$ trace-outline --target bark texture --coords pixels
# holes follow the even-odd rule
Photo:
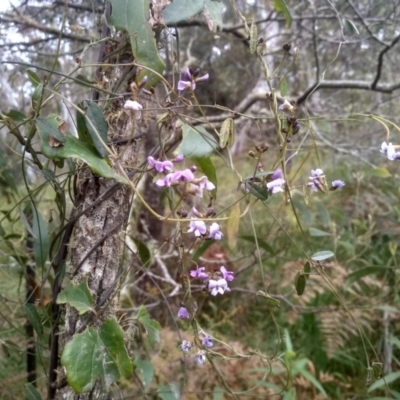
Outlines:
[[[114,181],[94,175],[90,169],[84,166],[77,176],[76,187],[75,214],[79,215],[83,210],[88,210],[76,221],[73,235],[69,245],[71,260],[67,273],[74,284],[78,284],[87,279],[89,288],[94,298],[96,314],[79,316],[75,309],[67,305],[65,315],[65,329],[61,336],[61,349],[78,333],[82,332],[87,326],[98,328],[106,318],[115,315],[121,268],[121,254],[124,244],[123,232],[128,219],[130,191],[128,186],[116,185]],[[131,96],[121,97],[111,102],[107,99],[99,100],[99,106],[105,106],[105,116],[109,126],[109,145],[120,155],[117,160],[110,161],[118,172],[118,164],[123,166],[128,173],[138,162],[138,151],[141,139],[132,140],[133,136],[137,137],[147,129],[146,112],[140,113],[123,109],[123,103]],[[114,56],[108,58],[108,64],[115,62],[116,67],[102,70],[101,74],[104,87],[109,91],[126,93],[130,92],[130,83],[134,80],[136,72],[132,66],[127,64],[133,61],[129,42],[122,46],[123,37],[118,45],[121,51],[116,53],[111,45],[105,50]],[[60,366],[58,376],[56,399],[104,399],[111,398],[104,390],[99,379],[91,392],[86,394],[77,394],[66,384],[64,371]],[[94,203],[107,194],[106,199],[93,207]]]

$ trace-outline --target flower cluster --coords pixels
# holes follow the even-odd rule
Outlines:
[[[383,142],[381,146],[380,152],[386,155],[389,160],[391,160],[391,161],[400,159],[400,152],[396,152],[395,147],[392,143]]]
[[[209,78],[209,74],[206,74],[202,76],[199,76],[200,72],[200,70],[198,67],[195,71],[191,68],[187,68],[184,73],[184,79],[186,80],[179,80],[178,83],[177,87],[179,91],[190,90],[194,91],[196,87],[196,83],[207,81]]]
[[[179,155],[173,160],[167,160],[163,161],[154,159],[151,155],[147,159],[148,163],[151,168],[155,168],[157,172],[161,173],[168,172],[165,176],[156,180],[155,184],[160,187],[170,187],[188,183],[189,184],[186,188],[186,192],[199,197],[203,197],[203,190],[211,191],[215,188],[214,184],[205,176],[198,178],[195,177],[194,173],[197,169],[194,167],[181,170],[173,171],[174,163],[178,163],[184,160],[184,155]]]
[[[311,170],[311,175],[309,178],[310,182],[308,182],[307,186],[311,188],[311,190],[316,192],[320,191],[324,193],[326,192],[327,185],[325,176],[323,170],[319,168],[315,169],[317,170]],[[345,182],[341,180],[334,180],[329,190],[332,191],[345,186]]]
[[[195,355],[195,360],[198,365],[203,365],[206,359],[206,350],[203,350],[213,347],[213,342],[212,337],[211,337],[203,331],[201,330],[199,334],[202,336],[201,345],[203,348],[198,351]],[[189,341],[183,340],[180,346],[179,347],[182,352],[186,354],[193,348],[193,344]]]
[[[190,272],[190,276],[193,278],[197,278],[206,283],[206,286],[210,293],[214,296],[218,294],[223,294],[230,291],[227,283],[233,281],[234,277],[234,273],[232,271],[228,271],[224,266],[221,266],[219,271],[214,272],[210,273],[205,272],[205,267],[200,267]]]
[[[192,219],[190,223],[189,230],[186,232],[191,233],[193,232],[196,237],[206,237],[206,239],[222,240],[223,234],[220,230],[219,224],[215,222],[211,224],[209,229],[207,229],[207,227],[204,221]]]

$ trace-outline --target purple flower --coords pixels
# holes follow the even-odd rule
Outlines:
[[[196,237],[198,237],[202,235],[205,235],[207,230],[205,222],[200,220],[191,220],[190,225],[188,232],[189,233],[193,232]]]
[[[204,189],[210,191],[214,189],[215,189],[215,186],[211,181],[210,182],[206,176],[204,176],[198,179],[197,183],[201,189]]]
[[[179,154],[179,155],[175,157],[174,161],[177,162],[182,162],[184,160],[184,156],[183,154]]]
[[[192,171],[189,169],[185,169],[185,170],[173,172],[171,179],[174,182],[184,182],[182,181],[190,182],[194,179],[194,175]]]
[[[220,294],[224,294],[226,290],[227,291],[230,291],[226,280],[222,278],[221,278],[217,280],[211,279],[209,281],[208,288],[210,291],[211,295],[215,296],[219,293]]]
[[[287,100],[285,99],[284,103],[282,104],[278,107],[278,111],[287,111],[292,112],[294,109],[293,105]]]
[[[380,152],[383,152],[381,153],[386,154],[388,159],[394,161],[392,160],[400,159],[400,152],[396,152],[394,145],[391,143],[387,144],[386,142],[383,142],[381,146],[381,148]]]
[[[229,271],[223,266],[221,266],[220,270],[224,279],[227,281],[233,281],[234,277],[233,275],[234,273],[233,271]]]
[[[185,340],[184,339],[179,347],[180,349],[183,353],[187,353],[191,350],[193,346],[191,342]]]
[[[209,236],[207,236],[211,239],[217,240],[221,240],[223,236],[222,232],[218,229],[220,229],[219,224],[215,223],[212,223],[210,227]]]
[[[272,180],[274,180],[282,178],[282,170],[280,169],[276,169],[278,170],[275,170],[271,177]]]
[[[151,167],[155,167],[156,170],[161,173],[162,172],[165,170],[171,171],[173,168],[173,164],[172,162],[168,160],[164,161],[158,161],[153,158],[155,157],[149,156],[147,160],[148,160],[148,162]]]
[[[285,184],[285,180],[280,178],[278,178],[266,184],[268,190],[271,190],[273,194],[280,192],[284,192],[283,188],[281,187]]]
[[[203,196],[203,189],[199,186],[192,183],[191,182],[190,187],[187,191],[188,193],[197,197],[202,198]]]
[[[209,348],[213,347],[213,342],[211,337],[207,335],[205,335],[205,336],[202,340],[202,345],[205,347]]]
[[[189,313],[186,308],[182,306],[182,308],[181,306],[178,312],[178,317],[182,319],[189,319],[190,317]]]
[[[184,80],[179,80],[178,83],[177,87],[179,91],[190,90],[194,91],[196,87],[196,83],[201,82],[207,81],[209,78],[209,74],[206,74],[200,77],[198,76],[200,72],[200,70],[198,69],[194,71],[190,68],[187,68],[184,73]]]
[[[190,272],[190,276],[194,278],[199,278],[197,279],[203,280],[208,279],[209,276],[208,275],[205,271],[205,267],[200,267],[195,270],[191,270]]]
[[[206,359],[205,355],[205,351],[203,350],[202,350],[197,353],[196,352],[195,358],[197,365],[201,366],[202,365],[205,363]]]
[[[157,186],[164,187],[170,187],[172,182],[171,178],[172,178],[173,173],[169,173],[171,174],[167,174],[164,178],[157,179],[155,183]]]
[[[336,180],[332,182],[332,185],[330,189],[332,191],[345,186],[345,182],[341,180]]]
[[[315,192],[319,190],[323,192],[325,192],[323,183],[325,180],[325,176],[323,172],[323,170],[319,168],[315,170],[311,170],[311,176],[309,177],[310,181],[307,185]]]

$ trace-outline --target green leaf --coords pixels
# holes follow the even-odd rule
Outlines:
[[[180,399],[176,399],[170,387],[166,385],[158,385],[157,393],[162,400],[178,400]]]
[[[246,184],[250,189],[250,193],[259,199],[263,201],[266,201],[270,195],[269,191],[268,190],[264,185],[260,185],[256,183],[248,181],[247,180]]]
[[[34,72],[28,69],[26,72],[28,76],[29,81],[30,81],[35,88],[41,83],[41,81],[38,75]]]
[[[236,248],[236,246],[238,235],[240,220],[240,204],[239,202],[234,205],[230,214],[228,218],[227,225],[226,234],[228,243],[228,247],[232,250]]]
[[[276,11],[278,12],[282,12],[284,16],[286,21],[286,25],[285,26],[286,28],[290,28],[291,27],[292,19],[291,15],[284,0],[273,0],[273,5]]]
[[[108,151],[105,145],[107,145],[108,127],[107,123],[104,117],[103,112],[99,106],[95,102],[83,101],[84,110],[86,111],[85,120],[86,118],[86,126],[89,132],[92,142],[100,155],[104,158],[108,155]]]
[[[388,385],[393,382],[399,379],[400,377],[400,371],[396,371],[396,372],[389,373],[389,374],[382,378],[374,382],[368,389],[368,393],[369,393],[378,388],[385,386],[386,384]]]
[[[324,227],[328,227],[330,224],[330,214],[326,207],[321,203],[317,203],[317,208],[318,212],[321,222]]]
[[[346,19],[344,18],[342,21],[343,24],[345,28],[349,33],[353,35],[355,34],[359,35],[359,32],[356,26],[352,20]]]
[[[206,158],[202,158],[198,159],[198,158],[193,159],[194,163],[207,177],[215,186],[215,190],[214,188],[211,193],[212,193],[213,197],[216,198],[217,192],[217,179],[216,170],[212,161],[210,157]]]
[[[213,400],[223,400],[224,397],[223,396],[225,392],[224,389],[221,388],[217,386],[213,388]]]
[[[346,285],[347,287],[351,286],[354,282],[360,279],[365,276],[367,276],[371,274],[374,274],[386,272],[391,270],[392,269],[387,267],[381,266],[370,266],[368,267],[360,268],[346,276]]]
[[[47,225],[43,219],[38,209],[32,203],[32,221],[33,245],[34,255],[35,261],[38,267],[43,268],[46,262],[48,255],[50,246]]]
[[[205,0],[204,5],[203,16],[205,17],[209,30],[212,31],[217,32],[218,28],[222,26],[222,20],[223,2],[218,0]]]
[[[38,390],[30,383],[26,384],[25,385],[25,389],[26,395],[28,400],[42,400],[42,398]]]
[[[134,243],[135,242],[137,249],[139,257],[143,265],[150,266],[148,265],[151,259],[151,253],[145,243],[136,238],[133,238]]]
[[[194,158],[199,159],[208,158],[218,146],[218,144],[214,137],[209,133],[202,127],[194,128],[187,124],[183,123],[182,125],[183,135],[182,141],[177,150],[176,151],[177,154],[183,154],[187,158]]]
[[[261,297],[267,300],[267,303],[272,306],[275,306],[280,307],[280,301],[274,298],[268,294],[261,290],[259,290],[258,292],[257,290],[256,296]]]
[[[146,307],[142,305],[139,309],[136,318],[142,325],[145,329],[147,331],[149,343],[151,347],[153,347],[155,343],[160,341],[160,332],[161,328],[160,324],[156,321],[149,318]]]
[[[64,122],[60,117],[54,114],[50,114],[47,118],[41,118],[39,116],[36,120],[36,126],[40,135],[45,135],[47,139],[47,145],[53,147],[57,146],[51,143],[51,138],[55,139],[57,142],[64,143],[66,141],[65,137],[61,132],[60,128],[63,126]]]
[[[88,311],[92,310],[93,304],[93,298],[88,288],[87,279],[78,285],[74,285],[70,283],[65,289],[58,294],[57,300],[57,304],[63,304],[67,303],[78,310],[79,315],[81,315]]]
[[[38,131],[41,139],[41,150],[44,156],[48,157],[50,159],[66,159],[70,158],[75,159],[79,159],[86,163],[90,167],[92,171],[100,176],[107,178],[114,179],[120,183],[124,184],[128,184],[127,180],[122,176],[118,174],[108,165],[106,161],[98,155],[96,149],[78,139],[68,132],[65,137],[65,142],[62,146],[56,147],[51,147],[49,144],[49,131],[41,124],[37,124]]]
[[[328,396],[326,392],[318,380],[310,373],[307,370],[303,369],[302,369],[298,372],[301,374],[310,382],[317,388],[324,397],[324,398],[328,398]]]
[[[93,387],[98,377],[100,376],[107,390],[112,383],[116,382],[123,376],[127,378],[131,375],[133,368],[124,344],[124,334],[121,327],[113,318],[108,318],[97,332],[92,327],[88,327],[83,333],[76,334],[71,341],[67,343],[62,354],[61,361],[62,365],[66,368],[68,384],[78,393],[82,393],[89,392]]]
[[[303,269],[304,275],[306,279],[308,279],[310,274],[311,267],[309,262],[308,261],[304,264]]]
[[[296,275],[295,281],[295,285],[296,291],[299,296],[303,294],[305,289],[306,283],[306,279],[302,271],[299,271]]]
[[[273,254],[275,253],[273,248],[266,242],[258,238],[257,237],[257,243],[254,237],[255,236],[248,235],[244,235],[239,238],[250,242],[255,244],[258,243],[258,246],[265,250],[266,251],[271,254]]]
[[[388,178],[392,176],[392,174],[385,168],[381,167],[379,168],[369,169],[368,171],[368,175],[371,176],[381,178]]]
[[[136,369],[140,370],[141,371],[143,376],[143,380],[144,390],[147,390],[151,383],[153,379],[154,375],[154,368],[151,362],[147,360],[143,360],[139,358],[136,358],[134,364]]]
[[[24,303],[24,310],[32,326],[38,335],[42,335],[43,331],[43,327],[41,322],[40,317],[34,305],[29,303]]]
[[[285,77],[282,77],[279,87],[280,93],[282,97],[285,97],[288,91],[287,81],[286,81]]]
[[[149,22],[150,0],[111,0],[112,8],[112,13],[110,23],[118,30],[125,30],[129,33],[133,53],[135,58],[135,62],[146,67],[138,74],[137,79],[138,82],[147,76],[146,88],[154,87],[160,82],[161,78],[149,70],[153,70],[161,75],[165,69],[165,65],[158,53],[157,45],[152,28]]]
[[[192,257],[193,262],[194,261],[197,261],[204,253],[214,242],[215,241],[209,240],[205,241],[204,242],[195,252]]]
[[[305,224],[305,225],[309,225],[312,223],[313,219],[313,217],[309,209],[301,202],[297,200],[293,199],[292,202],[295,207],[299,210],[301,217]]]
[[[25,120],[26,118],[25,114],[17,110],[12,109],[6,114],[5,115],[14,121],[19,122],[21,122]]]
[[[182,0],[175,0],[168,5],[167,5],[163,11],[164,23],[167,25],[173,25],[178,23],[189,19],[196,15],[200,14],[203,10],[204,6],[204,1]]]
[[[309,230],[310,235],[316,237],[322,237],[331,236],[331,233],[327,232],[321,230],[316,228],[310,227]]]
[[[15,179],[10,170],[8,166],[8,161],[5,153],[1,152],[0,153],[0,176],[1,176],[0,180],[1,188],[4,189],[7,187],[16,192],[17,192],[16,180]],[[1,180],[4,179],[4,181]]]
[[[334,253],[331,251],[320,251],[311,256],[311,259],[315,261],[322,261],[329,258],[334,257]]]

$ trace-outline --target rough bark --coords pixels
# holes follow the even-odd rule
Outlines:
[[[74,284],[78,284],[87,279],[89,288],[94,298],[96,314],[79,316],[76,310],[67,304],[65,315],[65,328],[61,336],[61,349],[71,340],[76,333],[80,333],[89,325],[95,328],[99,327],[107,317],[115,315],[121,270],[121,255],[124,244],[123,234],[129,212],[129,203],[130,191],[128,186],[116,185],[114,181],[94,175],[89,168],[85,167],[77,175],[75,206],[75,215],[79,215],[84,210],[89,209],[75,223],[74,231],[70,244],[71,263],[67,270],[67,274]],[[118,170],[117,164],[124,166],[128,170],[137,164],[139,141],[129,139],[146,129],[146,112],[137,113],[123,109],[124,100],[122,96],[109,104],[100,100],[99,105],[107,104],[105,116],[109,126],[109,143],[120,156],[118,160],[111,160],[113,166]],[[124,64],[111,69],[104,69],[101,74],[105,87],[111,91],[129,92],[131,83],[135,77],[135,71],[132,66],[127,66],[132,60],[129,43],[117,54],[110,45],[106,50],[114,56],[107,59],[107,63]],[[111,398],[104,392],[100,379],[90,393],[78,395],[66,383],[64,371],[60,366],[58,376],[56,399],[104,399]],[[113,194],[94,207],[90,206],[114,186]]]

